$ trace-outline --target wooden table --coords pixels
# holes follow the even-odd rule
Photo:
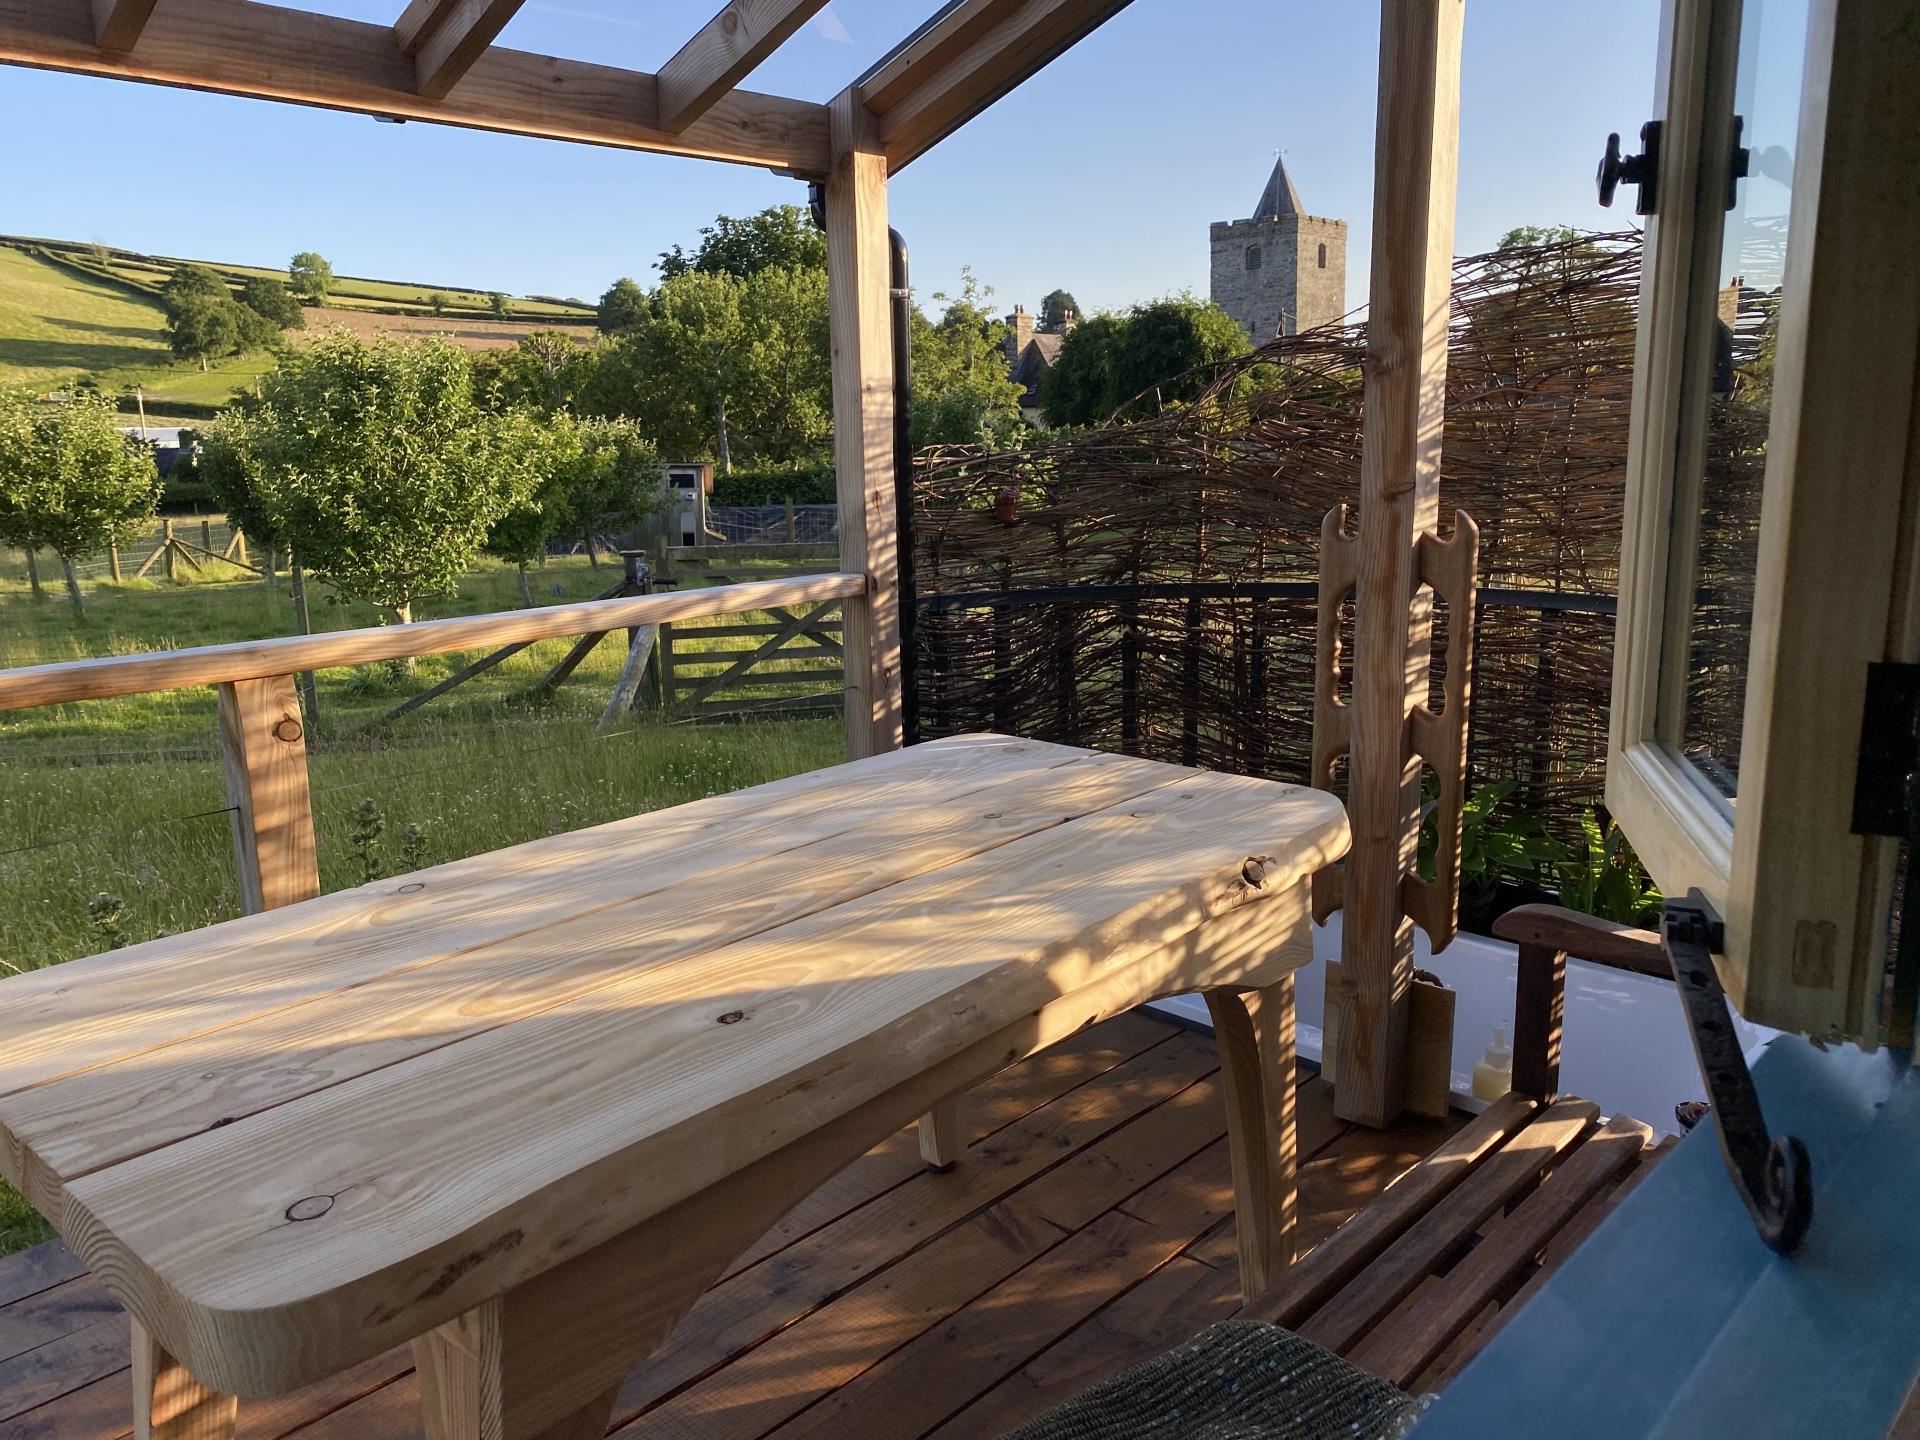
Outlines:
[[[975,1082],[1078,1029],[1160,994],[1206,990],[1222,1048],[1245,1282],[1260,1287],[1292,1257],[1292,971],[1308,959],[1307,879],[1346,850],[1347,822],[1333,797],[1306,789],[991,735],[947,740],[466,860],[5,981],[0,1016],[0,1171],[27,1193],[134,1316],[139,1433],[195,1440],[232,1435],[237,1396],[280,1395],[412,1339],[432,1437],[599,1436],[621,1380],[734,1257],[804,1194],[917,1115],[931,1160],[953,1160],[952,1104]]]

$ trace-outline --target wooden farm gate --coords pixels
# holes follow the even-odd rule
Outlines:
[[[842,601],[836,599],[809,605],[768,608],[766,620],[722,616],[722,624],[662,625],[658,634],[660,687],[669,717],[711,719],[763,714],[785,716],[839,713],[844,689],[844,656],[841,627]],[[817,573],[837,564],[834,546],[809,543],[666,548],[656,552],[656,585],[682,587]]]

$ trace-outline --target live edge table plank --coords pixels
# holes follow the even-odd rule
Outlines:
[[[1344,812],[1319,791],[997,736],[965,736],[482,856],[7,981],[0,1016],[0,1173],[21,1186],[136,1318],[142,1433],[171,1440],[220,1440],[232,1431],[230,1396],[275,1396],[412,1340],[429,1435],[440,1440],[551,1440],[597,1434],[626,1370],[660,1342],[703,1289],[790,1204],[915,1116],[929,1115],[928,1159],[948,1158],[936,1128],[967,1089],[1009,1063],[1148,998],[1199,989],[1231,1017],[1234,1163],[1246,1275],[1263,1283],[1292,1257],[1291,973],[1307,960],[1307,882],[1347,847]]]

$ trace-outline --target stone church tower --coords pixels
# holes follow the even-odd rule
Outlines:
[[[1214,222],[1211,226],[1211,299],[1241,324],[1256,346],[1336,320],[1345,314],[1346,221],[1307,215],[1280,157],[1250,219]]]

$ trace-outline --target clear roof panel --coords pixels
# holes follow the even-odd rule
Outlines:
[[[722,7],[718,0],[527,0],[496,42],[512,48],[654,73]],[[827,101],[900,43],[939,8],[940,0],[831,0],[744,83],[745,88],[817,101]],[[303,0],[296,8],[377,24],[391,24],[405,7],[406,0]]]

